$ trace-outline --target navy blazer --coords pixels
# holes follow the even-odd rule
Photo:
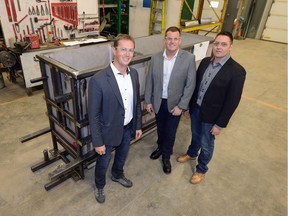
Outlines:
[[[120,91],[115,77],[112,70],[110,64],[108,67],[102,70],[97,73],[90,79],[88,89],[88,112],[92,138],[92,142],[94,147],[99,147],[105,144],[105,145],[116,146],[120,145],[123,136],[125,111]],[[130,72],[132,82],[133,90],[133,134],[135,134],[136,130],[140,130],[142,126],[142,119],[141,108],[140,93],[139,91],[140,87],[138,73],[134,68],[130,68]]]
[[[210,84],[205,94],[201,105],[200,112],[201,120],[202,122],[215,124],[223,128],[226,127],[231,117],[238,105],[240,101],[246,76],[246,72],[244,68],[230,57],[227,61],[218,72]],[[190,102],[190,111],[192,111],[196,104],[199,88],[204,74],[211,61],[211,57],[207,57],[202,60],[199,66],[197,71],[197,75],[196,88]]]

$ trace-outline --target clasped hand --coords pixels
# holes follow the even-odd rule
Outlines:
[[[181,109],[177,106],[176,106],[170,111],[173,116],[180,116],[182,113],[182,109]]]

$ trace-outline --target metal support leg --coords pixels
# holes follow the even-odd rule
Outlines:
[[[35,138],[42,135],[47,133],[51,131],[49,127],[45,128],[41,130],[35,132],[31,134],[25,136],[21,138],[20,137],[20,142],[24,143],[25,142]]]

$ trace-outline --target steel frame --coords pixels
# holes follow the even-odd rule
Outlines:
[[[81,135],[83,128],[89,126],[88,116],[87,115],[83,118],[80,107],[81,100],[79,99],[81,91],[79,88],[81,80],[88,78],[103,68],[99,68],[95,71],[76,74],[73,69],[44,55],[37,55],[37,57],[40,61],[40,68],[42,77],[40,78],[43,82],[43,86],[49,122],[53,148],[48,152],[49,156],[47,158],[47,152],[43,150],[43,161],[37,163],[31,167],[32,172],[35,172],[61,159],[66,164],[60,168],[48,174],[51,181],[43,186],[47,190],[51,189],[69,178],[72,178],[76,181],[84,178],[84,169],[96,161],[97,156],[93,148],[86,152],[82,149],[91,143],[91,135],[85,136]],[[147,135],[156,129],[155,117],[143,123],[143,136]],[[131,64],[141,63],[143,61],[149,61],[151,57],[148,57],[139,59],[135,58]],[[148,115],[148,114],[142,105],[142,116]],[[69,110],[67,110],[67,105],[69,101],[72,102]],[[66,92],[66,90],[71,88],[71,92]],[[73,139],[73,142],[67,138],[67,136]],[[141,96],[142,101],[144,101],[144,96]],[[53,85],[47,84],[52,81]],[[68,82],[63,81],[65,78]],[[70,126],[66,123],[70,122]],[[136,142],[132,139],[132,143]],[[63,136],[63,131],[65,132]]]
[[[97,156],[92,145],[87,112],[84,108],[87,106],[84,91],[89,78],[105,67],[108,61],[107,56],[111,57],[109,53],[105,53],[108,46],[111,51],[111,43],[105,43],[102,45],[94,45],[71,49],[61,52],[41,54],[37,56],[40,65],[41,77],[37,79],[43,81],[43,86],[50,132],[52,140],[52,150],[43,149],[43,160],[32,166],[31,170],[35,172],[59,160],[63,161],[64,165],[56,168],[53,172],[49,173],[50,182],[44,186],[47,191],[51,189],[67,179],[72,178],[76,181],[84,178],[84,170],[89,167],[96,161]],[[137,45],[136,55],[130,64],[133,67],[138,70],[139,75],[140,87],[145,85],[145,79],[150,59],[153,54],[163,49],[162,44],[156,41],[163,41],[164,35],[155,35],[139,38],[135,41]],[[91,60],[99,59],[96,63],[101,65],[93,68],[79,70],[73,69],[73,56],[89,52],[89,56],[91,51],[95,55]],[[153,132],[156,128],[156,124],[155,117],[150,115],[145,109],[144,102],[144,88],[141,94],[142,124],[143,137]],[[186,50],[192,52],[194,44],[206,41],[211,41],[212,38],[199,35],[193,35],[186,33],[182,33],[182,43],[181,48]],[[61,58],[65,61],[72,61],[71,66],[68,66],[70,63],[65,64],[61,62]],[[132,139],[132,143],[137,142]]]
[[[191,13],[191,19],[192,17],[200,23],[200,21],[202,17],[202,13],[204,5],[205,0],[199,0],[199,2],[197,10],[197,13],[196,17],[193,13],[193,11],[189,6],[186,0],[182,0],[181,11],[180,13],[179,26],[180,27],[182,32],[192,32],[206,29],[212,27],[211,31],[210,29],[207,34],[214,30],[216,27],[217,29],[217,33],[221,31],[224,18],[228,2],[228,0],[223,0],[223,6],[221,11],[221,15],[219,16],[216,12],[212,6],[211,8],[218,19],[218,20],[212,23],[195,25],[196,26],[185,27],[181,27],[181,15],[184,2],[185,3]],[[210,0],[206,0],[209,4],[211,6]]]

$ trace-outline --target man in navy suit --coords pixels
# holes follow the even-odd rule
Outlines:
[[[191,143],[186,153],[178,157],[177,161],[181,163],[196,159],[198,155],[198,162],[196,170],[191,179],[191,183],[196,184],[200,183],[208,170],[208,164],[212,157],[214,149],[214,144],[215,136],[221,134],[221,129],[226,127],[232,115],[236,109],[240,101],[245,80],[246,72],[243,67],[231,58],[230,53],[233,46],[233,38],[230,32],[220,32],[216,37],[213,44],[213,56],[205,58],[202,60],[197,71],[197,78],[195,91],[190,102],[190,112],[192,135]]]
[[[158,53],[152,56],[147,78],[146,83],[145,94],[146,110],[150,113],[155,112],[156,116],[157,131],[158,137],[157,144],[157,148],[150,156],[151,160],[156,160],[162,155],[163,170],[165,174],[170,174],[172,169],[170,161],[170,155],[172,154],[178,125],[183,111],[188,109],[190,100],[194,90],[196,81],[196,71],[195,56],[190,52],[180,49],[181,41],[181,34],[180,29],[173,25],[166,30],[164,40],[165,50]]]
[[[88,97],[88,111],[93,145],[98,155],[95,168],[95,182],[96,186],[95,195],[96,200],[100,203],[105,202],[105,198],[104,187],[106,183],[106,174],[111,154],[112,149],[115,148],[115,154],[114,161],[111,172],[111,179],[119,183],[125,187],[132,187],[133,183],[125,177],[123,169],[129,148],[132,135],[138,140],[142,135],[141,106],[139,88],[139,78],[136,70],[128,67],[134,55],[135,43],[134,39],[130,35],[122,34],[116,37],[113,47],[114,61],[106,68],[95,74],[89,82]]]

